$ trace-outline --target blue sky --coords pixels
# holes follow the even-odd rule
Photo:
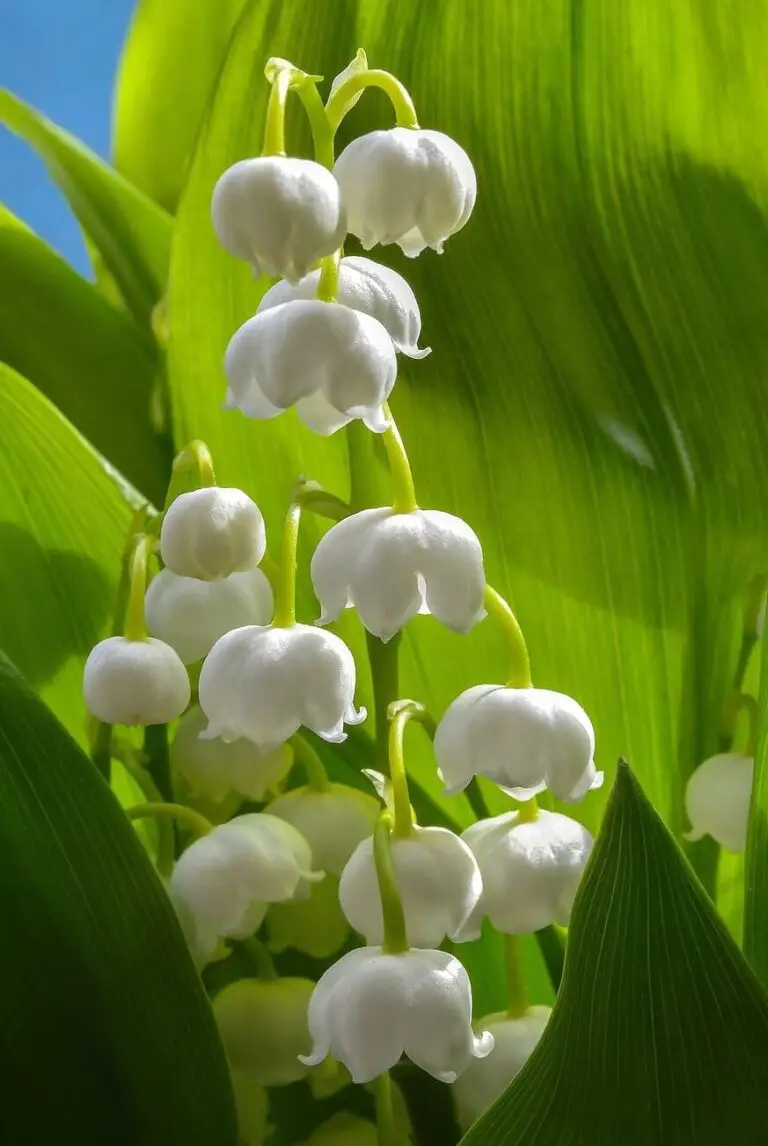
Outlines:
[[[0,85],[13,91],[81,138],[100,155],[108,155],[112,84],[120,51],[134,4],[132,0],[0,0],[2,31],[0,35]],[[0,126],[0,200],[78,268],[87,274],[87,261],[77,226],[64,200],[31,150]]]

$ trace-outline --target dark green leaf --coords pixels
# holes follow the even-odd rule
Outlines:
[[[768,988],[768,642],[764,638],[762,652],[762,670],[760,683],[758,739],[755,761],[755,772],[744,878],[745,882],[744,927],[744,951],[764,987]]]

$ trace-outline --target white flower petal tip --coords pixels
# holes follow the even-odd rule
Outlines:
[[[237,572],[255,569],[266,553],[266,535],[263,517],[257,505],[242,490],[211,486],[182,494],[173,501],[164,516],[160,537],[160,551],[164,563],[170,571],[180,576],[212,580]]]
[[[196,577],[182,577],[166,568],[152,579],[145,598],[145,619],[150,633],[171,645],[185,664],[191,664],[205,657],[218,639],[233,629],[252,624],[267,625],[273,617],[273,593],[266,577],[258,567],[207,582]]]
[[[378,945],[352,950],[324,973],[317,985],[309,1005],[308,1024],[314,1045],[311,1053],[300,1060],[307,1065],[316,1065],[330,1053],[347,1067],[355,1084],[365,1084],[396,1065],[403,1055],[440,1081],[457,1077],[468,1067],[477,1053],[487,1054],[487,1041],[477,1039],[471,1027],[471,988],[467,972],[454,956],[435,950],[411,950],[395,955],[385,954]]]
[[[380,814],[380,803],[373,795],[332,782],[326,789],[316,790],[306,787],[296,788],[272,801],[267,813],[284,819],[298,829],[310,844],[314,865],[339,877],[351,855],[362,841],[371,837]]]
[[[250,740],[236,739],[228,743],[207,733],[205,715],[198,706],[194,706],[182,717],[170,747],[170,760],[175,773],[181,777],[193,795],[221,803],[232,791],[254,801],[262,801],[269,790],[285,778],[292,765],[293,754],[286,744],[263,756]]]
[[[444,512],[419,509],[400,514],[387,507],[367,510],[354,514],[333,526],[318,544],[311,562],[311,577],[320,604],[323,624],[336,619],[345,607],[355,606],[366,629],[386,643],[420,610],[430,612],[447,626],[465,633],[484,615],[483,598],[485,583],[482,549],[477,536],[463,520]]]
[[[144,640],[131,640],[116,635],[98,643],[89,654],[84,668],[83,689],[86,706],[96,718],[108,724],[143,725],[164,724],[180,716],[189,704],[191,693],[189,680],[183,664],[175,650],[164,642],[151,637]]]
[[[458,939],[467,921],[476,909],[482,893],[482,882],[479,868],[471,849],[457,836],[448,830],[438,827],[414,828],[410,836],[392,838],[392,862],[404,909],[407,933],[413,946],[421,948],[438,947],[446,937]],[[383,942],[383,921],[374,858],[372,840],[368,837],[359,844],[342,873],[339,890],[341,908],[351,926],[365,937],[367,943],[375,944]]]
[[[262,272],[295,281],[305,275],[317,260],[334,252],[342,243],[346,230],[346,220],[337,182],[332,174],[318,163],[300,158],[273,156],[249,159],[238,162],[220,177],[213,192],[212,219],[217,236],[223,247],[236,257],[252,263],[256,276]]]
[[[379,321],[388,332],[397,351],[411,358],[422,359],[431,352],[430,348],[422,349],[417,346],[421,330],[421,316],[416,298],[408,283],[394,270],[364,257],[350,256],[340,260],[337,294],[338,303],[371,316]],[[282,304],[300,299],[309,300],[316,298],[321,272],[315,269],[295,284],[282,280],[267,291],[259,304],[257,314]]]
[[[466,152],[450,137],[438,131],[397,127],[393,129],[375,131],[353,140],[340,155],[334,167],[346,211],[348,231],[357,236],[366,250],[377,244],[398,244],[406,256],[414,257],[430,246],[440,254],[445,240],[464,226],[474,208],[477,186],[474,168]]]
[[[210,723],[206,736],[212,732],[224,739],[242,737],[253,741],[265,755],[286,742],[303,724],[324,739],[337,742],[344,738],[343,721],[359,722],[365,716],[354,709],[353,701],[356,679],[355,663],[349,648],[335,635],[313,626],[297,624],[287,628],[247,626],[228,633],[217,641],[203,664],[199,682],[199,703]]]
[[[687,783],[685,795],[685,809],[693,829],[686,838],[696,840],[707,834],[728,851],[743,852],[746,846],[749,812],[754,772],[754,761],[753,757],[732,753],[722,753],[707,759],[693,772]]]
[[[478,822],[462,833],[462,838],[474,854],[482,876],[482,896],[459,938],[465,942],[478,937],[482,919],[485,915],[499,931],[509,934],[531,933],[555,923],[566,926],[580,880],[593,845],[592,836],[581,824],[561,814],[540,810],[534,820],[523,819],[520,812],[512,812]]]
[[[249,417],[268,418],[294,405],[310,429],[329,435],[353,418],[378,423],[382,416],[381,407],[393,389],[397,373],[396,352],[389,333],[376,318],[347,306],[310,299],[299,299],[269,307],[248,320],[232,337],[225,355],[225,371],[235,404]]]
[[[254,1086],[285,1086],[304,1078],[307,1073],[299,1061],[311,1044],[307,1021],[308,1006],[315,984],[307,979],[283,977],[272,980],[244,979],[231,983],[218,993],[213,1002],[214,1014],[230,1066],[233,1071],[246,1073]]]
[[[587,714],[575,700],[563,694],[539,688],[511,688],[498,685],[478,685],[467,690],[452,702],[437,727],[434,752],[447,795],[463,790],[475,775],[484,775],[515,796],[518,790],[542,790],[545,785],[558,799],[575,803],[601,782],[593,761],[595,743],[594,730]]]
[[[487,1015],[477,1025],[487,1029],[495,1040],[494,1053],[482,1059],[478,1056],[457,1081],[452,1093],[461,1127],[465,1130],[492,1105],[523,1067],[538,1043],[550,1018],[551,1008],[544,1006],[533,1006],[519,1017],[511,1018],[505,1013]]]
[[[310,845],[295,827],[275,817],[260,813],[240,815],[214,829],[188,847],[176,863],[169,882],[169,892],[191,948],[199,963],[204,964],[213,956],[220,938],[244,938],[253,933],[261,923],[268,903],[291,899],[302,890],[302,883],[310,872],[314,880]]]

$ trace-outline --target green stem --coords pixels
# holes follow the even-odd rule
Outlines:
[[[281,553],[278,578],[275,588],[275,606],[273,626],[289,628],[295,624],[295,585],[296,581],[298,536],[302,509],[301,503],[297,500],[290,505],[284,524],[281,546]]]
[[[397,698],[399,691],[399,650],[402,634],[398,633],[386,644],[366,630],[366,645],[371,669],[376,752],[376,765],[379,770],[386,773],[389,747],[388,713],[390,703]]]
[[[505,934],[505,959],[507,986],[507,1013],[510,1018],[519,1018],[529,1009],[520,960],[519,940],[516,935]]]
[[[392,954],[399,954],[409,950],[403,906],[396,881],[392,859],[390,819],[389,814],[383,814],[378,821],[374,832],[373,847],[376,871],[382,907],[384,938],[382,946],[385,953]]]
[[[207,834],[212,830],[213,826],[205,817],[187,806],[166,802],[160,803],[148,803],[127,809],[126,814],[132,820],[149,817],[164,818],[171,818],[186,826],[199,838]]]
[[[308,785],[313,791],[327,791],[330,786],[327,772],[321,758],[307,738],[302,733],[296,733],[289,740],[294,749],[296,757],[302,765],[305,771]]]
[[[165,817],[160,817],[157,824],[157,849],[156,866],[160,876],[167,877],[172,873],[176,853],[174,825],[172,820]],[[123,765],[140,788],[148,804],[154,803],[163,804],[163,795],[158,789],[148,770],[125,755],[121,758]]]
[[[126,541],[122,555],[120,577],[117,590],[112,629],[112,635],[117,636],[123,634],[125,618],[130,590],[133,561],[135,550],[144,535],[150,506],[146,503],[135,513]]]
[[[391,1081],[389,1071],[378,1077],[376,1088],[376,1108],[377,1142],[378,1146],[395,1146],[396,1138]]]
[[[111,775],[111,753],[113,733],[113,726],[99,721],[92,745],[91,756],[92,761],[105,780],[109,783]]]
[[[143,535],[137,542],[134,548],[130,571],[130,583],[124,628],[124,634],[127,639],[139,641],[146,639],[147,631],[144,616],[144,600],[148,578],[148,563],[152,551],[153,539],[147,535]]]
[[[759,714],[758,704],[755,698],[749,694],[742,693],[740,696],[740,706],[747,714],[749,724],[747,740],[744,754],[750,757],[754,757],[756,752],[757,744],[757,737]]]
[[[332,170],[334,163],[334,132],[331,128],[322,99],[314,82],[309,81],[297,85],[294,89],[299,96],[308,118],[313,138],[315,161]]]
[[[341,253],[338,249],[334,254],[324,257],[321,261],[321,271],[316,293],[316,298],[321,301],[331,303],[336,301],[338,289]]]
[[[465,790],[465,794],[475,815],[478,820],[486,819],[491,817],[491,813],[484,796],[481,790],[476,775]]]
[[[413,701],[395,701],[389,708],[389,723],[388,746],[389,771],[392,787],[394,819],[394,835],[399,838],[406,838],[412,834],[413,823],[404,754],[404,734],[406,726],[412,718],[419,719],[424,712],[423,706]]]
[[[368,87],[375,87],[384,91],[393,106],[398,126],[415,129],[419,127],[413,100],[404,85],[392,74],[379,69],[370,69],[365,71],[356,73],[343,82],[326,104],[325,111],[332,132],[336,132],[347,110],[349,100],[357,93]]]
[[[534,822],[539,817],[539,806],[535,797],[531,797],[519,805],[517,812],[517,823],[523,823]]]
[[[164,801],[172,798],[172,789],[167,724],[147,725],[144,730],[144,754],[146,761],[146,770]]]
[[[247,957],[259,979],[266,982],[275,981],[278,976],[272,957],[264,944],[254,936],[236,942],[236,946],[240,948]]]
[[[486,584],[484,602],[489,614],[493,615],[500,623],[508,639],[511,655],[509,676],[507,682],[507,687],[527,688],[532,686],[530,662],[527,646],[522,630],[515,614],[508,602],[494,589]]]
[[[193,440],[178,453],[173,462],[170,480],[164,503],[166,511],[179,495],[203,487],[216,486],[216,481],[212,457],[206,444],[200,440]]]
[[[384,413],[390,424],[381,436],[386,451],[392,479],[393,499],[393,510],[397,513],[408,513],[418,508],[412,472],[405,447],[393,416],[387,403],[384,403]]]
[[[285,155],[285,113],[288,94],[293,76],[294,68],[279,65],[275,68],[271,81],[271,89],[267,108],[262,156]]]

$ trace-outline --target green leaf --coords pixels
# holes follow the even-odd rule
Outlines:
[[[140,322],[148,324],[154,307],[165,292],[171,235],[171,221],[167,214],[72,135],[50,121],[10,92],[0,89],[0,122],[29,143],[45,162],[52,177],[65,195],[89,242],[98,252],[108,273],[117,285],[128,307]]]
[[[729,1142],[759,1145],[764,1139],[768,1108],[765,1080],[768,1069],[768,1000],[665,827],[625,765],[619,771],[600,836],[574,907],[562,989],[543,1038],[520,1075],[463,1139],[463,1146],[621,1146],[720,1146]]]
[[[755,758],[755,770],[744,877],[744,952],[764,987],[768,989],[768,641],[762,640],[762,667],[759,698],[758,740]]]
[[[115,310],[61,258],[8,211],[0,205],[0,358],[35,384],[120,471],[153,501],[162,501],[169,467],[168,448],[155,432],[150,421],[151,394],[161,367],[156,346],[127,316]]]
[[[138,0],[119,69],[114,102],[113,154],[116,168],[136,186],[169,211],[174,212],[186,177],[188,162],[225,53],[229,37],[246,0]]]
[[[4,985],[0,1037],[3,1068],[0,1139],[19,1143],[76,1142],[89,1146],[165,1146],[169,1144],[235,1146],[237,1139],[228,1070],[212,1015],[169,901],[128,821],[95,768],[4,657],[0,663],[0,864],[3,874],[4,941],[0,947],[0,976]],[[30,1101],[30,1079],[40,1081],[40,1101]]]

